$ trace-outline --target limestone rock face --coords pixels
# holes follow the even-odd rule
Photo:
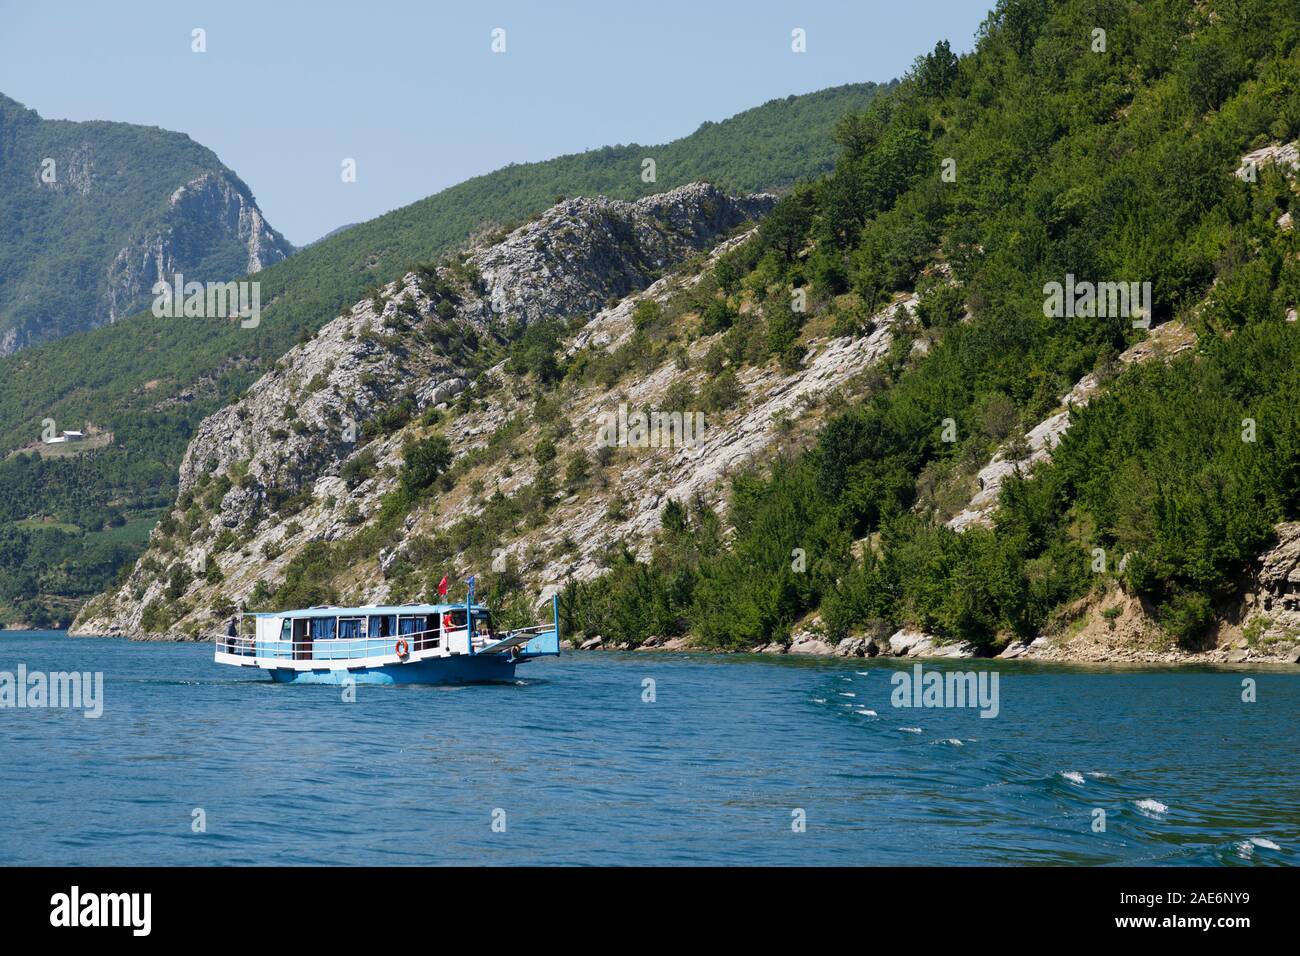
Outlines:
[[[932,637],[925,633],[904,628],[898,631],[890,637],[888,642],[890,653],[895,656],[922,656],[934,646]]]
[[[83,197],[90,195],[95,184],[96,152],[93,142],[84,142],[71,150],[63,166],[62,176],[57,174],[57,161],[55,165],[56,175],[52,178],[47,178],[43,175],[44,169],[33,170],[33,177],[37,188],[54,193],[68,193]]]
[[[933,635],[903,627],[888,639],[887,646],[890,654],[899,657],[926,658],[967,658],[976,656],[976,650],[973,646],[963,643],[940,643]]]
[[[1263,167],[1276,165],[1292,173],[1300,169],[1300,140],[1291,143],[1266,146],[1246,154],[1234,175],[1244,181],[1250,181],[1253,174]]]
[[[831,656],[836,652],[834,647],[811,632],[804,631],[792,635],[791,643],[787,653],[799,655]]]
[[[286,257],[290,250],[287,243],[270,227],[242,184],[225,175],[208,172],[179,188],[170,197],[168,205],[176,228],[183,229],[188,223],[202,223],[240,241],[246,252],[245,268],[248,273],[254,273]]]
[[[117,253],[108,269],[104,306],[110,322],[144,309],[152,298],[151,289],[158,280],[170,282],[176,273],[186,274],[187,281],[223,281],[239,275],[255,273],[293,253],[292,246],[268,225],[245,185],[223,172],[207,172],[173,191],[161,223],[142,234]],[[242,258],[219,272],[213,272],[211,262],[232,241],[241,246]]]
[[[268,224],[247,186],[225,169],[206,172],[174,190],[162,212],[141,223],[121,248],[109,247],[104,258],[86,269],[95,286],[87,292],[86,307],[74,317],[52,329],[47,322],[28,320],[0,332],[0,355],[7,355],[60,334],[113,322],[148,308],[154,298],[152,290],[157,281],[173,282],[176,274],[184,274],[186,281],[223,282],[256,272],[293,254],[293,246]],[[54,183],[41,183],[43,189],[74,194],[92,203],[106,187],[99,182],[95,150],[88,144],[74,151]]]
[[[915,297],[907,296],[878,313],[871,335],[828,339],[811,352],[800,369],[789,373],[774,365],[743,368],[737,376],[743,395],[732,412],[707,415],[703,435],[694,447],[680,445],[621,452],[609,487],[590,500],[559,505],[535,539],[505,544],[506,553],[522,558],[527,548],[567,538],[575,544],[570,557],[543,565],[537,576],[545,584],[567,579],[588,580],[602,573],[602,552],[621,541],[644,559],[669,499],[688,503],[698,498],[725,516],[727,486],[732,475],[781,443],[780,423],[795,421],[806,408],[814,407],[889,352],[895,322],[915,309]],[[614,412],[623,401],[631,408],[657,408],[672,382],[683,374],[669,361],[624,389],[596,389],[584,394],[567,411],[579,447],[593,444],[601,415]],[[607,349],[629,338],[632,306],[625,301],[594,320]],[[668,291],[666,278],[633,298],[638,301],[663,297]],[[690,359],[694,367],[710,346],[702,341],[693,347]],[[622,504],[617,518],[611,518],[607,505],[617,496]],[[626,328],[619,328],[614,312],[624,317]],[[704,377],[696,372],[696,386],[703,386]],[[526,480],[522,474],[509,483]]]
[[[476,249],[468,258],[481,280],[451,299],[439,290],[428,291],[413,273],[388,287],[382,308],[365,299],[324,327],[313,340],[293,348],[276,369],[255,382],[245,400],[204,420],[185,455],[180,474],[180,490],[187,491],[202,474],[226,470],[233,461],[247,460],[258,485],[295,492],[357,451],[367,422],[410,389],[418,410],[449,401],[467,386],[466,375],[419,335],[415,325],[449,301],[451,318],[485,328],[493,324],[534,321],[598,309],[609,297],[646,286],[655,272],[695,252],[712,237],[769,208],[771,197],[730,198],[708,185],[694,184],[631,204],[598,198],[566,200],[496,244]],[[247,519],[247,508],[232,517],[236,524]],[[692,208],[702,221],[691,220]]]
[[[696,252],[712,248],[721,236],[746,221],[763,216],[776,202],[772,195],[731,198],[709,184],[696,183],[630,203],[602,198],[574,198],[559,203],[536,220],[514,231],[500,243],[478,250],[469,258],[482,277],[483,296],[466,309],[465,317],[488,323],[498,315],[527,323],[551,316],[595,316],[612,299],[621,299],[648,286],[666,269]]]
[[[1252,616],[1260,616],[1263,627],[1259,636],[1266,642],[1300,642],[1300,522],[1284,522],[1276,527],[1277,542],[1259,558],[1253,591],[1246,600]]]
[[[1006,646],[997,656],[1002,659],[1017,659],[1022,657],[1028,652],[1030,644],[1024,641],[1013,641]]]
[[[835,648],[835,655],[843,657],[876,657],[880,652],[880,646],[874,638],[869,636],[845,637]]]
[[[175,627],[193,632],[218,599],[245,602],[259,581],[278,582],[288,563],[310,543],[349,537],[378,510],[382,496],[396,485],[404,443],[419,436],[422,412],[445,405],[466,388],[475,373],[450,358],[431,328],[443,324],[487,333],[544,319],[597,316],[623,307],[629,326],[631,310],[621,300],[644,296],[670,267],[717,245],[728,233],[770,210],[774,196],[729,197],[708,184],[694,184],[634,202],[593,199],[568,199],[496,242],[482,241],[457,262],[431,272],[410,273],[326,324],[311,340],[295,346],[238,401],[203,420],[186,451],[178,476],[182,501],[203,493],[213,479],[223,483],[211,517],[187,536],[188,555],[150,548],[123,587],[88,604],[73,628],[76,633],[107,633],[112,627],[141,637],[141,608],[161,598],[165,576],[180,562],[215,561],[220,569],[219,587],[195,575],[179,602],[185,611]],[[386,597],[385,578],[404,555],[408,539],[467,513],[450,510],[441,515],[411,514],[399,539],[383,550],[373,577],[356,583],[366,598]],[[499,404],[487,403],[485,410],[457,416],[446,431],[455,456],[484,445],[509,413]],[[582,564],[594,572],[596,541],[577,527],[568,528],[593,550]],[[657,521],[657,497],[637,519],[647,528]],[[289,521],[278,514],[286,500],[298,502]],[[349,460],[365,454],[366,467],[343,471]],[[760,447],[752,436],[737,435],[731,443]],[[809,376],[813,382],[827,375],[822,363]],[[597,521],[604,513],[602,506],[586,509]],[[553,587],[564,577],[557,573],[544,580]],[[489,374],[509,378],[500,365]],[[394,423],[394,409],[407,409]]]

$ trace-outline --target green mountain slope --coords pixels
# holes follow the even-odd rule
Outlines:
[[[223,280],[250,271],[250,257],[259,266],[285,258],[293,249],[263,223],[249,189],[208,150],[181,133],[121,123],[49,121],[0,94],[0,354],[104,324],[140,310],[150,301],[149,288],[157,278],[156,263],[206,279]]]
[[[796,344],[802,323],[854,329],[896,290],[921,291],[916,321],[895,327],[896,347],[861,398],[823,427],[811,447],[735,480],[728,517],[737,533],[720,554],[714,521],[676,509],[649,565],[626,558],[595,583],[574,583],[565,599],[569,628],[628,642],[687,630],[714,647],[746,648],[786,639],[804,616],[818,609],[828,638],[913,627],[990,651],[1051,629],[1068,634],[1082,604],[1141,607],[1171,647],[1206,649],[1279,521],[1300,518],[1300,420],[1293,395],[1300,379],[1300,324],[1287,320],[1300,300],[1300,195],[1293,170],[1269,165],[1252,178],[1234,176],[1244,153],[1300,136],[1300,25],[1291,0],[1002,0],[984,26],[975,53],[957,60],[944,45],[922,59],[896,92],[838,129],[845,148],[833,175],[789,197],[766,219],[759,238],[717,273],[732,313],[743,303],[784,341]],[[974,493],[974,472],[999,447],[1011,449],[1089,372],[1109,383],[1030,478],[1007,480],[992,529],[952,530],[945,495]],[[1145,335],[1125,314],[1044,314],[1048,282],[1151,282],[1155,322],[1176,319],[1195,329],[1200,345],[1169,362],[1120,368],[1115,356]],[[806,288],[814,304],[807,317],[789,312],[790,286]]]

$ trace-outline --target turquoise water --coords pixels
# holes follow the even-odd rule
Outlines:
[[[0,864],[1188,864],[1263,865],[1300,863],[1300,673],[1297,669],[1100,671],[1004,662],[955,662],[943,668],[997,670],[1000,715],[982,720],[975,710],[893,708],[890,679],[902,662],[825,661],[702,655],[587,653],[528,663],[513,684],[464,687],[358,687],[356,703],[344,703],[340,688],[285,686],[213,663],[208,645],[144,644],[43,632],[0,635],[0,671],[103,671],[104,716],[86,720],[79,711],[0,709]],[[1255,679],[1257,702],[1242,703],[1242,681]],[[1094,808],[1106,810],[1106,832],[1093,832]],[[196,809],[206,817],[206,832],[192,832]],[[646,678],[653,679],[654,703],[643,702]],[[798,809],[807,821],[803,833],[791,828]]]

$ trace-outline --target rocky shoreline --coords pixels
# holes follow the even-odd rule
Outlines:
[[[1203,651],[1190,651],[1175,647],[1132,647],[1114,648],[1107,654],[1096,653],[1094,648],[1072,647],[1068,641],[1058,641],[1045,636],[1029,641],[1012,641],[993,655],[968,644],[945,642],[921,631],[901,629],[884,640],[868,636],[848,637],[834,645],[810,631],[795,632],[789,644],[775,643],[757,646],[737,653],[788,655],[807,657],[946,659],[1025,660],[1069,664],[1195,665],[1257,663],[1266,664],[1300,664],[1300,643],[1284,647],[1255,648],[1242,639]],[[713,648],[696,647],[688,637],[653,637],[635,647],[625,643],[607,642],[597,635],[582,642],[562,641],[561,649],[572,651],[663,651],[680,652],[699,651],[718,652]]]
[[[1041,636],[1031,641],[1013,641],[992,653],[968,644],[945,642],[921,631],[901,629],[888,637],[851,636],[834,645],[811,631],[797,631],[788,644],[777,642],[729,652],[695,645],[689,636],[652,637],[639,645],[606,641],[601,635],[580,641],[561,640],[562,651],[691,652],[784,655],[806,658],[875,658],[929,660],[957,659],[1018,660],[1063,664],[1136,665],[1300,664],[1300,644],[1253,647],[1244,637],[1203,651],[1191,651],[1177,647],[1123,646],[1100,650],[1094,645],[1080,646],[1070,641]],[[192,637],[183,633],[124,632],[117,630],[107,634],[92,634],[80,629],[68,631],[71,637],[122,637],[141,643],[175,642],[180,643],[212,640],[215,635]]]

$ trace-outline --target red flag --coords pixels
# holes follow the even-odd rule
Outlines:
[[[444,596],[447,594],[448,584],[448,580],[446,576],[444,576],[438,585],[437,592],[440,596]]]

